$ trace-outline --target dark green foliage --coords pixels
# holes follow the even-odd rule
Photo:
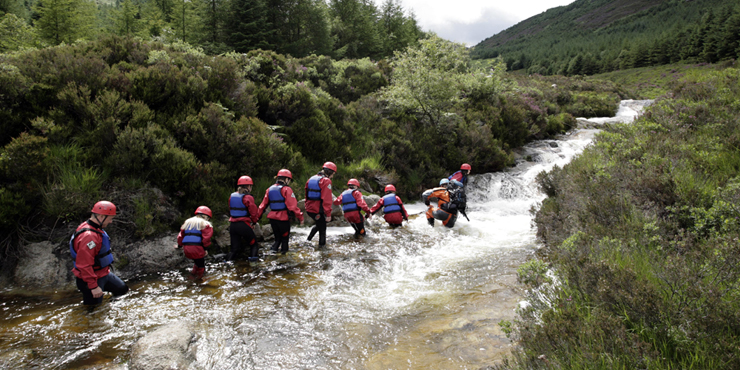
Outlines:
[[[231,3],[231,8],[229,12],[229,21],[226,26],[228,33],[227,43],[236,51],[243,53],[256,49],[270,49],[275,46],[269,43],[273,38],[273,34],[275,31],[268,22],[266,17],[267,11],[266,5],[264,0],[233,0]]]
[[[560,278],[561,285],[548,287],[547,300],[532,299],[533,305],[524,310],[512,333],[524,347],[516,360],[524,369],[541,363],[542,354],[554,368],[699,368],[732,369],[740,367],[740,327],[738,323],[740,280],[739,210],[737,206],[740,172],[740,112],[736,103],[740,95],[738,69],[728,69],[703,78],[689,79],[674,85],[671,99],[660,100],[639,120],[633,124],[610,127],[596,138],[596,144],[564,168],[538,176],[538,183],[547,196],[535,217],[539,237],[546,243],[545,254]]]
[[[677,1],[664,1],[626,0],[612,1],[602,0],[594,1],[578,0],[567,6],[557,7],[535,16],[483,41],[474,48],[473,55],[478,58],[488,58],[503,56],[510,70],[526,70],[530,73],[574,75],[590,75],[622,69],[668,64],[683,61],[699,61],[713,63],[721,60],[734,59],[738,56],[738,31],[740,8],[735,0],[729,3],[717,0]]]

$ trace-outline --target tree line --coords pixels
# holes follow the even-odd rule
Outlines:
[[[331,56],[336,59],[369,57],[376,59],[393,55],[394,51],[415,43],[423,34],[412,11],[404,9],[399,0],[387,0],[379,7],[370,0],[294,0],[116,0],[112,3],[83,0],[0,0],[0,10],[4,15],[0,20],[0,52],[13,51],[23,47],[40,47],[65,43],[69,44],[81,39],[90,40],[102,34],[110,34],[171,42],[177,39],[202,48],[206,54],[220,54],[231,51],[243,53],[255,49],[269,50],[298,57],[314,54]]]
[[[503,57],[509,70],[523,70],[531,74],[591,75],[625,69],[682,62],[700,62],[713,63],[723,60],[736,59],[740,54],[740,6],[737,1],[727,3],[710,0],[689,2],[677,2],[669,1],[594,30],[569,21],[549,25],[547,32],[514,40],[495,47],[489,47],[482,44],[476,47],[473,56],[479,58]]]

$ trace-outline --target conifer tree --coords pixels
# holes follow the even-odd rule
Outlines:
[[[232,47],[238,52],[245,52],[255,49],[264,49],[262,50],[274,49],[275,45],[270,42],[273,38],[274,31],[271,24],[268,22],[266,4],[261,0],[233,0],[231,3],[229,20],[226,27],[227,33],[227,44]]]
[[[113,23],[115,26],[115,33],[122,35],[128,35],[135,34],[141,29],[141,21],[139,15],[139,8],[130,0],[125,0],[121,3],[120,8],[112,10]]]
[[[88,37],[93,35],[95,13],[97,8],[93,2],[85,0],[41,0],[34,9],[38,15],[38,19],[35,24],[38,30],[39,36],[45,40],[55,45],[59,44],[63,42],[70,43],[80,38]]]
[[[332,20],[332,36],[335,40],[334,53],[336,58],[358,58],[370,56],[374,57],[379,55],[382,51],[382,44],[378,36],[379,32],[376,26],[378,17],[378,10],[370,0],[332,0],[330,5]]]

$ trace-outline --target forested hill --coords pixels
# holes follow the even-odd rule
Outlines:
[[[740,1],[736,0],[667,0],[663,1],[639,0],[577,0],[570,5],[554,8],[526,20],[483,41],[474,47],[473,56],[479,58],[503,57],[509,70],[526,70],[530,73],[575,75],[600,73],[620,69],[672,63],[681,61],[702,62],[715,62],[725,59],[736,59],[740,50]]]

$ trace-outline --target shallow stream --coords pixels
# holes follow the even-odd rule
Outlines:
[[[473,175],[468,186],[468,221],[461,217],[454,228],[430,227],[423,215],[424,204],[415,203],[406,207],[415,216],[402,228],[390,230],[379,217],[371,220],[367,239],[356,241],[351,228],[329,228],[328,249],[316,251],[314,243],[305,242],[308,228],[295,227],[290,252],[287,256],[268,256],[261,263],[209,264],[206,280],[192,280],[186,270],[165,272],[127,282],[132,290],[119,300],[106,299],[103,304],[91,311],[80,305],[81,297],[76,291],[49,296],[29,297],[15,294],[10,288],[0,293],[0,369],[71,369],[125,367],[131,344],[162,325],[187,319],[196,323],[199,338],[195,365],[205,369],[475,369],[493,364],[509,352],[512,344],[496,325],[500,320],[512,320],[524,289],[516,281],[516,269],[537,250],[530,209],[544,198],[532,182],[538,173],[567,163],[592,141],[596,130],[576,130],[557,140],[537,141],[518,151],[519,165],[505,172]],[[625,101],[616,118],[629,122],[644,103]]]

